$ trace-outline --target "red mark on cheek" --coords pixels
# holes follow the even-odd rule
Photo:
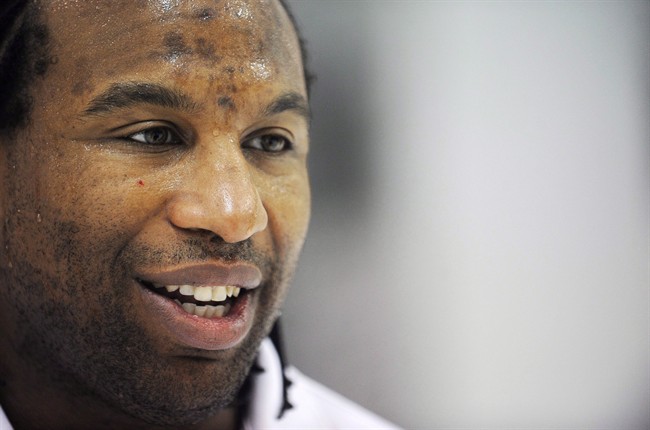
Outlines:
[[[144,187],[145,184],[143,180],[138,180],[137,183],[138,186],[143,187]]]

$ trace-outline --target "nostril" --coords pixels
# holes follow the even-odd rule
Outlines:
[[[229,244],[223,237],[209,229],[197,228],[181,228],[185,233],[190,235],[196,239],[198,239],[207,243],[221,245]]]
[[[222,237],[217,234],[212,233],[212,234],[209,241],[214,244],[219,244],[219,245],[227,243]]]

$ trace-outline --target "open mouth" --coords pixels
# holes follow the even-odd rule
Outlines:
[[[140,279],[136,279],[142,286],[155,293],[165,297],[177,303],[186,312],[190,314],[205,318],[219,318],[227,316],[236,301],[247,294],[247,290],[236,286],[205,286],[183,285],[160,285]]]

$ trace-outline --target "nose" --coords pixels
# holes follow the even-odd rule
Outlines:
[[[167,204],[167,215],[170,222],[178,228],[195,231],[199,230],[208,231],[231,243],[239,242],[249,238],[254,234],[265,229],[268,221],[268,216],[252,177],[249,164],[239,148],[227,144],[221,147],[204,151],[192,158]]]

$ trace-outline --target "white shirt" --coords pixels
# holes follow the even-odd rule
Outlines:
[[[257,363],[265,370],[253,375],[251,399],[248,416],[243,419],[243,430],[363,430],[390,430],[399,428],[302,374],[296,368],[289,366],[286,370],[286,375],[293,382],[288,391],[289,401],[294,407],[285,411],[281,418],[277,418],[283,403],[283,380],[281,364],[278,354],[272,342],[267,338],[261,344]],[[14,430],[4,412],[0,406],[0,430]]]
[[[289,400],[294,408],[286,410],[279,420],[278,416],[283,402],[283,380],[280,359],[270,339],[265,339],[260,348],[258,363],[265,371],[254,376],[249,416],[244,419],[243,430],[269,430],[273,429],[296,430],[353,430],[362,429],[385,430],[399,428],[340,395],[307,377],[290,365],[286,370],[286,375],[292,382],[288,392]]]

